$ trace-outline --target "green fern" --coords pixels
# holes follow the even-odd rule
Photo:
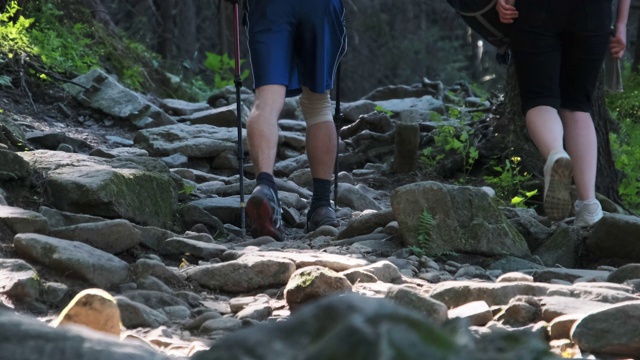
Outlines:
[[[432,231],[434,223],[433,216],[425,207],[419,219],[418,228],[417,246],[413,246],[409,248],[418,256],[426,255],[430,250],[432,246]]]

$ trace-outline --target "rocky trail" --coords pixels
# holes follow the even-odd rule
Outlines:
[[[569,220],[552,224],[534,208],[506,207],[480,177],[463,186],[453,174],[470,173],[463,155],[449,152],[425,169],[418,159],[423,150],[434,145],[442,128],[471,133],[480,154],[476,164],[490,163],[496,105],[478,97],[463,83],[450,86],[426,80],[417,85],[381,87],[359,101],[343,104],[345,122],[340,129],[340,171],[336,205],[340,228],[323,227],[305,235],[304,220],[312,185],[304,148],[305,123],[300,117],[297,99],[288,99],[282,114],[276,174],[287,232],[287,241],[242,236],[234,89],[223,89],[203,104],[156,98],[133,92],[102,71],[93,70],[60,89],[38,91],[31,102],[20,90],[3,90],[0,141],[0,245],[0,359],[128,359],[555,359],[624,359],[640,357],[640,220],[603,197],[605,217],[590,229],[578,229]],[[249,195],[255,185],[250,162],[246,153],[244,192]],[[243,88],[243,122],[254,99],[250,91]]]

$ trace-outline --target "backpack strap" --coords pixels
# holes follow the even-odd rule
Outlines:
[[[465,12],[457,11],[460,15],[474,17],[476,17],[480,16],[491,9],[491,8],[496,6],[497,2],[497,0],[492,0],[489,5],[482,9],[476,12]]]

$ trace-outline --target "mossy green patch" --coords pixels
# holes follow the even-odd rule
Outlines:
[[[140,223],[165,228],[172,228],[177,207],[178,191],[173,181],[166,176],[158,174],[136,170],[118,169],[115,175],[97,190],[103,198],[113,203],[119,213]]]

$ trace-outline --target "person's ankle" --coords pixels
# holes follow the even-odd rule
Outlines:
[[[271,174],[266,172],[262,172],[257,175],[256,180],[256,186],[260,185],[267,186],[273,190],[276,195],[277,195],[277,185],[276,185],[274,176]]]

